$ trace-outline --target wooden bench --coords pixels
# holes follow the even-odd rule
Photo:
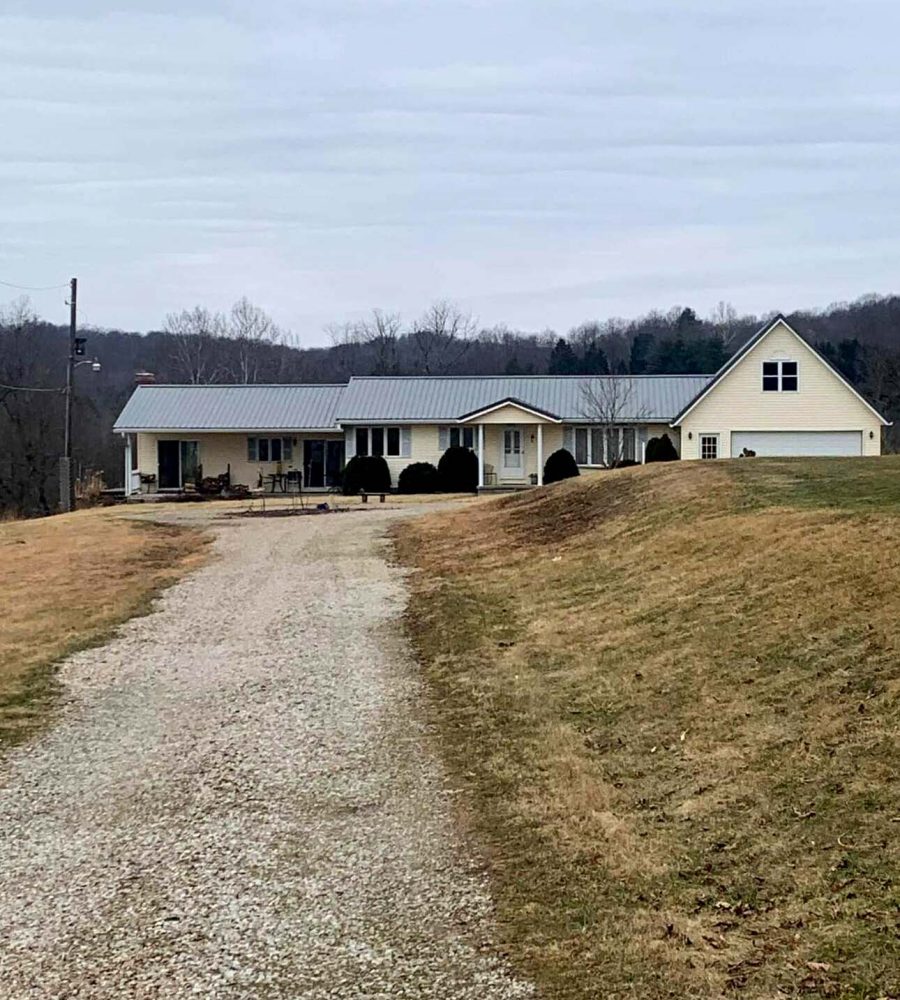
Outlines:
[[[386,496],[386,492],[372,492],[372,493],[361,490],[359,494],[363,504],[367,503],[370,496],[378,496],[381,503],[385,503]]]

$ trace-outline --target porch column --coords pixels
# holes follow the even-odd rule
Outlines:
[[[543,425],[539,423],[537,426],[537,482],[539,486],[543,486]]]
[[[484,462],[484,424],[478,424],[478,455],[479,459],[478,466],[478,486],[480,490],[485,486]]]
[[[131,435],[127,433],[124,436],[125,443],[124,464],[124,496],[127,498],[131,493],[132,463],[132,442]]]

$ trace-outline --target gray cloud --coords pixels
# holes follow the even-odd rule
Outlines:
[[[894,51],[900,13],[892,1],[690,0],[676,5],[660,0],[467,0],[308,0],[298,3],[131,3],[127,6],[7,1],[0,19],[0,117],[5,151],[0,166],[0,277],[38,285],[79,274],[87,313],[94,322],[140,328],[159,325],[166,312],[200,301],[220,309],[246,292],[309,343],[322,341],[322,325],[382,306],[413,315],[438,296],[454,297],[489,323],[564,328],[586,318],[690,303],[703,312],[722,298],[751,311],[810,305],[892,288],[900,244],[900,207],[893,191],[900,161],[900,96]]]

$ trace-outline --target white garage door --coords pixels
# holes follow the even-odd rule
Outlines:
[[[858,431],[833,432],[783,431],[769,432],[732,432],[732,456],[738,457],[744,448],[755,451],[758,456],[858,456],[862,454],[862,433]]]

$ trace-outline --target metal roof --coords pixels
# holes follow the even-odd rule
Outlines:
[[[337,429],[335,413],[338,400],[345,389],[344,385],[294,385],[138,385],[114,425],[115,431],[168,430],[220,430],[225,431],[268,430]]]
[[[611,376],[414,376],[410,377],[352,377],[340,401],[336,415],[338,423],[427,423],[453,421],[507,399],[515,399],[530,407],[570,422],[588,421],[584,386],[591,383],[594,387]],[[668,422],[710,382],[712,375],[669,375],[665,376],[613,376],[626,384],[622,395],[628,397],[620,419]]]
[[[567,422],[590,421],[589,410],[585,397],[585,385],[596,387],[610,376],[442,376],[374,377],[353,377],[347,385],[138,385],[113,427],[117,431],[161,431],[336,430],[340,424],[453,422],[504,401],[511,401]],[[625,384],[621,396],[626,399],[619,419],[668,422],[710,383],[710,375],[676,375],[672,376],[614,376]]]

